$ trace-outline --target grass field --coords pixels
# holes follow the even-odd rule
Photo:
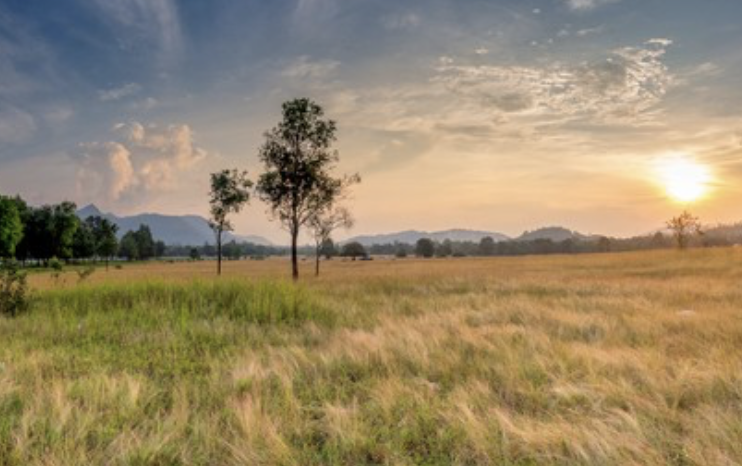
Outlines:
[[[267,465],[374,464],[631,465],[742,464],[742,250],[719,249],[599,255],[415,261],[330,262],[319,279],[311,278],[309,262],[300,287],[284,281],[289,263],[277,260],[227,263],[223,280],[213,280],[213,263],[150,264],[98,271],[82,285],[73,272],[56,279],[40,273],[30,277],[36,292],[31,312],[16,319],[0,319],[0,465]]]

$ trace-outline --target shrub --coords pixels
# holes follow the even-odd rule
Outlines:
[[[15,317],[28,309],[29,305],[29,295],[27,282],[25,272],[21,271],[18,265],[15,261],[8,261],[0,265],[0,315]]]

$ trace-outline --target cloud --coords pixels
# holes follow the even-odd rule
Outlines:
[[[332,74],[339,66],[340,62],[332,60],[323,60],[313,61],[309,56],[302,56],[297,58],[287,65],[280,73],[284,77],[294,79],[318,79],[325,78]]]
[[[183,40],[178,10],[174,0],[94,0],[94,3],[105,16],[118,30],[118,38],[122,48],[130,48],[143,39],[148,43],[157,43],[163,61],[167,62],[179,55],[183,48]]]
[[[613,51],[609,57],[601,61],[576,64],[556,62],[540,67],[481,65],[444,65],[439,67],[439,75],[435,80],[460,97],[477,104],[482,109],[489,109],[493,112],[528,114],[532,116],[547,116],[577,118],[588,118],[594,121],[634,123],[647,118],[666,93],[673,79],[662,59],[671,41],[654,39],[639,47],[625,47]]]
[[[133,96],[141,91],[141,86],[136,83],[129,83],[123,85],[119,87],[106,90],[99,90],[98,93],[99,99],[102,101],[116,101],[126,97]]]
[[[382,18],[381,22],[386,29],[393,30],[399,30],[412,29],[420,25],[421,19],[419,16],[413,13],[403,13],[399,14],[388,15]]]
[[[19,144],[25,142],[30,139],[37,130],[37,126],[35,118],[30,114],[16,107],[11,106],[0,112],[0,144]]]
[[[176,187],[179,175],[191,169],[208,156],[207,152],[194,144],[192,131],[188,125],[172,125],[165,127],[154,125],[145,126],[137,122],[116,125],[113,130],[116,137],[110,141],[81,144],[82,153],[77,157],[78,165],[77,183],[79,195],[94,198],[101,198],[107,202],[129,201],[143,199],[152,194],[169,191]]]
[[[566,3],[569,8],[576,11],[588,11],[603,5],[620,1],[618,0],[566,0]]]

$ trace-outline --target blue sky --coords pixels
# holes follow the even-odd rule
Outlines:
[[[68,199],[124,214],[144,211],[205,214],[208,173],[223,167],[245,167],[255,175],[261,134],[276,122],[281,101],[305,95],[321,102],[340,127],[341,172],[359,171],[365,179],[352,198],[359,232],[458,227],[484,228],[512,234],[545,224],[562,224],[585,231],[622,235],[649,231],[680,208],[657,184],[656,164],[665,158],[682,156],[708,168],[713,176],[709,195],[692,206],[707,221],[739,221],[742,138],[742,3],[737,0],[290,0],[260,1],[88,0],[52,1],[4,0],[0,5],[0,192],[22,195],[36,204]],[[236,222],[240,231],[280,238],[258,201]]]

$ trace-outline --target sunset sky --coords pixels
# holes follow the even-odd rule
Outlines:
[[[514,235],[540,226],[561,225],[584,232],[624,236],[649,232],[687,206],[708,223],[742,221],[742,2],[738,0],[90,0],[51,1],[5,0],[0,4],[0,193],[21,195],[36,205],[68,199],[120,214],[147,212],[207,214],[208,173],[221,168],[244,167],[255,177],[261,168],[256,157],[263,133],[278,121],[281,102],[301,95],[315,99],[339,125],[340,172],[359,172],[363,178],[349,202],[358,221],[353,234],[419,229],[474,228]],[[285,243],[282,232],[265,214],[266,207],[256,200],[236,221],[238,233],[262,235]]]

